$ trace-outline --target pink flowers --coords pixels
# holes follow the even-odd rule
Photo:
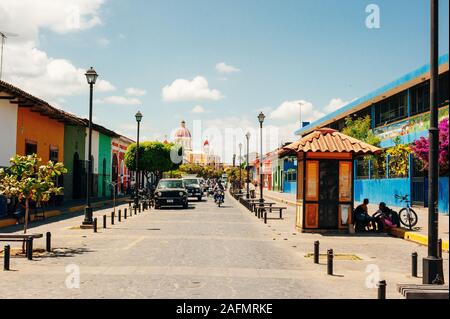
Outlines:
[[[445,176],[449,174],[449,120],[450,119],[446,118],[439,123],[439,159],[440,175]],[[422,137],[413,143],[412,148],[415,154],[424,164],[424,168],[428,169],[429,143],[427,138]]]

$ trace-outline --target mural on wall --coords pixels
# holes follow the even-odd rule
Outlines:
[[[429,129],[430,125],[430,116],[429,112],[424,114],[421,114],[402,121],[374,129],[374,133],[381,138],[382,141],[392,139],[394,138],[425,131]],[[440,109],[439,110],[439,121],[445,118],[449,118],[449,105]]]

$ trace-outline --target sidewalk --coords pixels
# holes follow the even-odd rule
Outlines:
[[[31,223],[28,225],[31,227],[39,221],[39,224],[48,223],[52,222],[52,218],[57,216],[68,215],[72,216],[72,215],[77,213],[83,211],[86,205],[85,200],[78,200],[76,201],[69,201],[60,206],[56,207],[52,207],[46,210],[44,214],[45,215],[45,219],[37,221],[34,220],[34,216],[31,216]],[[91,205],[94,209],[103,208],[113,204],[113,199],[100,199],[96,201],[93,201]],[[13,226],[22,226],[17,224],[17,219],[10,217],[6,218],[0,219],[0,229],[1,229]],[[116,198],[116,205],[126,202],[130,198],[127,196],[123,197]]]
[[[418,216],[418,223],[414,229],[410,231],[405,229],[394,229],[391,233],[392,235],[424,245],[428,245],[428,212],[427,208],[414,206],[413,208]],[[264,189],[264,197],[269,199],[278,201],[290,206],[296,206],[296,194],[281,193]],[[447,251],[449,250],[449,216],[440,214],[439,217],[439,236],[443,241],[443,249]],[[375,212],[379,207],[375,204],[369,204],[369,212]],[[390,207],[396,211],[400,211],[401,207]],[[259,196],[259,192],[257,190],[257,196]],[[360,203],[355,203],[356,205]]]

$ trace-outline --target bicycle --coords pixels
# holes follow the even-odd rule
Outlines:
[[[411,207],[411,201],[407,198],[409,198],[409,195],[402,196],[400,195],[395,195],[395,198],[400,200],[400,202],[405,202],[406,207],[402,208],[399,213],[399,217],[401,224],[402,224],[406,227],[407,227],[411,230],[416,225],[418,221],[418,217],[416,213]]]

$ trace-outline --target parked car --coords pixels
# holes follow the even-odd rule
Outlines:
[[[202,200],[204,193],[203,189],[201,185],[201,182],[199,178],[184,178],[183,180],[186,186],[188,197],[195,197],[200,201]]]
[[[181,206],[184,208],[188,208],[188,196],[185,184],[182,179],[163,179],[159,181],[154,193],[155,209],[158,209],[164,206]]]

